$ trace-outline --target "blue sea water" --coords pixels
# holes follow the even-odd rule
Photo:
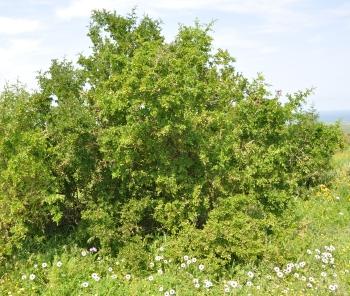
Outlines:
[[[319,119],[324,122],[329,123],[335,122],[335,121],[339,120],[343,123],[350,123],[350,110],[333,110],[331,111],[319,111]]]

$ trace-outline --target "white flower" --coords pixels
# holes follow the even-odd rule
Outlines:
[[[80,285],[84,288],[85,288],[89,286],[89,283],[88,282],[84,282]]]
[[[276,277],[283,278],[284,275],[283,272],[279,271],[279,273],[278,271],[276,275],[278,276]]]
[[[112,266],[111,268],[110,266],[108,269],[109,272],[112,272],[113,270]]]
[[[194,287],[198,289],[200,286],[199,282],[198,284],[197,282],[194,286],[196,286]]]
[[[194,257],[191,259],[192,263],[196,263],[197,261],[198,260]]]
[[[131,279],[131,275],[130,274],[126,274],[125,277],[126,280],[130,280]]]
[[[321,256],[320,258],[320,255],[316,254],[315,257],[316,260],[320,260]]]
[[[278,267],[274,267],[274,270],[276,273],[280,271],[280,268]]]
[[[163,270],[162,269],[158,269],[157,273],[160,275],[164,274],[163,273]]]
[[[339,198],[341,197],[337,196],[334,198],[338,201],[341,199]]]
[[[337,277],[337,274],[335,273],[334,272],[333,277]]]
[[[301,268],[305,267],[306,263],[303,261],[299,263],[299,265]]]
[[[168,264],[169,261],[165,259],[163,262],[165,263],[163,264]]]
[[[164,296],[169,296],[170,294],[167,290],[164,294]]]
[[[321,276],[323,277],[327,277],[327,273],[325,272],[321,272]]]
[[[315,249],[315,251],[318,255],[319,254],[322,252],[318,249]]]
[[[181,268],[186,268],[186,264],[185,263],[181,263]]]
[[[100,276],[96,273],[94,273],[90,276],[96,281],[99,281],[100,280]]]
[[[190,265],[192,262],[192,260],[188,259],[190,260],[187,260],[186,264],[187,262],[187,265]]]
[[[163,286],[160,286],[159,288],[159,292],[162,292],[164,290]]]
[[[38,264],[34,264],[34,268],[37,269],[38,268]]]
[[[294,263],[288,263],[287,265],[287,269],[291,269],[295,266]]]
[[[332,245],[329,246],[330,252],[331,252],[335,251],[335,247]]]
[[[225,293],[229,293],[230,292],[230,288],[229,287],[225,287],[224,290]]]
[[[81,254],[84,258],[87,254],[87,253],[84,249],[81,253]]]
[[[250,287],[254,285],[253,284],[251,281],[248,281],[247,280],[246,285]]]
[[[168,292],[170,292],[170,295],[175,295],[176,293],[174,289],[172,289]]]
[[[297,278],[301,277],[300,276],[299,273],[294,273],[294,277]]]
[[[212,282],[210,280],[206,280],[204,281],[205,283],[205,288],[209,289],[209,288],[213,286]]]
[[[331,292],[332,290],[332,292],[337,290],[338,286],[335,284],[330,284],[332,285],[328,285],[330,286],[328,287]]]
[[[309,277],[309,282],[314,283],[315,281],[316,280],[312,277]]]
[[[92,247],[88,250],[92,253],[96,253],[97,252],[97,248],[96,247]]]
[[[271,281],[272,277],[271,275],[267,275],[266,277],[269,281],[270,279]]]
[[[117,277],[117,275],[116,274],[112,274],[111,277],[112,279],[116,279]]]
[[[199,279],[198,278],[194,278],[192,282],[195,283],[193,284],[199,283]]]
[[[313,252],[309,249],[306,250],[308,251],[306,251],[308,255],[311,255],[312,253]]]
[[[250,270],[247,274],[247,275],[249,278],[253,278],[254,277],[254,273],[251,271]]]
[[[163,246],[159,248],[159,251],[163,252],[164,251],[164,247]]]
[[[25,280],[27,277],[24,273],[21,278],[23,280]]]
[[[307,279],[305,276],[301,276],[301,280],[304,281],[308,280]]]
[[[184,261],[185,261],[189,260],[189,256],[186,255],[183,257]]]
[[[227,283],[233,288],[237,288],[238,286],[238,282],[234,280],[231,280]]]
[[[148,277],[149,282],[150,281],[154,281],[152,280],[154,279],[152,275]]]
[[[206,267],[202,264],[201,263],[198,267],[200,271],[203,271],[205,268]]]
[[[307,287],[310,288],[314,287],[313,286],[312,283],[308,282],[310,283],[307,283]]]
[[[47,263],[45,262],[42,263],[42,268],[46,268],[47,267]]]
[[[62,262],[60,261],[59,260],[56,264],[56,266],[60,268],[62,266]]]
[[[29,277],[30,280],[32,281],[36,278],[35,274],[30,274]]]
[[[161,261],[163,258],[163,256],[156,255],[158,256],[155,257],[155,261]]]
[[[150,268],[153,268],[155,264],[153,263],[155,262],[152,262],[149,264]]]

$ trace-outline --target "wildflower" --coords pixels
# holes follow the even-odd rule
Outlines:
[[[163,246],[159,248],[159,251],[163,252],[164,251],[164,247]]]
[[[301,280],[304,281],[306,281],[306,277],[305,276],[301,276]]]
[[[315,257],[316,260],[320,260],[321,256],[320,258],[320,255],[316,254]]]
[[[59,269],[62,265],[62,262],[60,261],[59,260],[56,264],[56,265]]]
[[[330,284],[332,285],[328,285],[330,286],[328,287],[330,291],[334,292],[335,291],[337,290],[338,286],[335,284]]]
[[[131,279],[131,275],[130,274],[126,274],[125,277],[125,279],[129,281]]]
[[[112,266],[111,268],[110,266],[108,269],[109,272],[112,272],[113,270]]]
[[[198,260],[194,257],[191,259],[192,263],[196,263],[197,261]]]
[[[299,273],[294,273],[294,277],[297,278],[301,277],[300,276]]]
[[[186,254],[183,258],[185,262],[186,261],[190,259],[189,258]]]
[[[319,254],[321,253],[319,249],[315,249],[315,251],[318,255]]]
[[[92,253],[96,253],[97,252],[97,248],[96,247],[92,247],[88,250]]]
[[[150,281],[154,281],[152,280],[154,279],[152,275],[148,277],[149,282]]]
[[[45,262],[43,263],[42,264],[42,268],[46,268],[47,267],[47,263]]]
[[[306,264],[304,261],[302,262],[300,262],[299,265],[301,268],[304,268]]]
[[[21,278],[23,280],[25,280],[27,277],[24,273]]]
[[[188,259],[190,260],[187,260],[186,264],[187,262],[187,265],[190,265],[192,262],[192,260]]]
[[[308,255],[311,255],[312,253],[313,252],[309,249],[306,250],[308,251],[306,251]]]
[[[199,282],[198,284],[197,282],[195,285],[195,289],[196,287],[198,289],[200,286]]]
[[[200,282],[199,281],[197,278],[196,278],[194,278],[192,282],[195,284]]]
[[[153,268],[155,264],[153,263],[155,262],[152,262],[149,264],[150,268]]]
[[[321,272],[321,276],[323,277],[327,277],[327,273],[325,272]]]
[[[165,259],[163,262],[165,263],[163,264],[168,264],[169,261]]]
[[[249,278],[253,278],[254,277],[254,273],[251,271],[250,270],[247,274]]]
[[[34,268],[37,269],[38,268],[38,264],[34,264]]]
[[[117,277],[117,275],[116,274],[112,274],[111,277],[112,279],[116,279]]]
[[[204,281],[205,283],[205,288],[209,289],[209,288],[213,286],[212,282],[210,280],[206,280]]]
[[[233,280],[232,280],[227,283],[233,288],[237,288],[238,286],[238,282]]]
[[[176,293],[174,289],[172,289],[169,291],[170,295],[175,295]]]
[[[87,254],[87,253],[84,249],[81,253],[81,254],[84,258]]]
[[[167,290],[164,294],[164,296],[169,296],[170,294]]]
[[[274,267],[274,270],[276,273],[280,271],[280,268],[278,267]]]
[[[30,274],[29,278],[32,282],[36,277],[35,274]]]
[[[279,273],[278,271],[276,275],[278,276],[276,277],[283,278],[284,275],[283,272],[279,271]]]
[[[160,286],[159,288],[159,292],[162,292],[164,290],[163,286]]]
[[[158,269],[157,273],[160,275],[164,274],[163,273],[163,270],[162,269]]]
[[[225,287],[224,290],[225,293],[229,293],[230,292],[230,288],[229,287]]]
[[[99,281],[100,280],[100,276],[96,273],[94,273],[90,276],[96,281]]]
[[[312,283],[308,282],[307,285],[308,288],[312,288],[313,287]]]
[[[309,282],[310,282],[314,283],[315,281],[316,280],[312,277],[309,277]]]
[[[203,271],[205,268],[203,264],[200,264],[198,267],[200,271]]]
[[[334,198],[338,201],[341,199],[339,198],[341,197],[337,196]]]
[[[251,281],[247,281],[246,284],[249,288],[250,287],[254,285],[253,284]]]
[[[90,285],[89,284],[88,282],[84,282],[80,285],[84,288],[86,288]]]
[[[186,264],[185,263],[181,263],[181,268],[186,268]]]
[[[161,261],[163,258],[163,256],[156,255],[158,256],[155,257],[155,261]]]
[[[267,275],[266,277],[268,280],[272,280],[272,276],[271,275]]]

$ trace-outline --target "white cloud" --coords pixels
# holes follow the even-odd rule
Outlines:
[[[233,12],[243,14],[267,16],[285,13],[291,5],[302,0],[190,0],[171,0],[167,1],[161,0],[148,1],[142,0],[122,0],[117,2],[112,0],[71,0],[70,4],[66,7],[58,9],[55,13],[60,17],[66,19],[89,16],[92,9],[100,9],[104,8],[109,9],[116,9],[117,11],[124,12],[135,6],[139,7],[146,10],[155,11],[159,10],[166,11],[204,10]]]
[[[41,44],[40,40],[36,39],[24,38],[18,38],[10,40],[10,45],[4,47],[0,47],[0,87],[6,82],[13,82],[19,79],[28,83],[31,87],[35,85],[34,77],[33,73],[37,70],[37,65],[33,59],[33,55],[34,56],[44,50]],[[32,59],[28,61],[28,56],[32,56]]]
[[[22,18],[18,18],[2,17],[0,15],[0,34],[15,35],[15,34],[26,33],[36,31],[40,28],[40,22],[37,20],[26,19]]]

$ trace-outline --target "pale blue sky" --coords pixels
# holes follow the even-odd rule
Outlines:
[[[179,23],[191,24],[197,16],[202,23],[216,20],[213,34],[216,46],[228,49],[236,59],[236,69],[249,77],[254,77],[258,71],[263,73],[272,90],[282,89],[284,93],[315,86],[315,93],[308,101],[319,110],[339,110],[350,109],[350,1],[304,0],[163,0],[148,1],[144,0],[64,0],[60,1],[38,0],[0,0],[0,85],[4,85],[5,81],[14,82],[17,78],[31,88],[35,87],[35,76],[37,71],[47,69],[51,59],[65,57],[75,60],[78,52],[88,52],[90,42],[86,36],[90,10],[99,8],[114,9],[119,13],[126,14],[136,5],[139,14],[146,14],[163,20],[164,33],[169,41],[175,35]]]

